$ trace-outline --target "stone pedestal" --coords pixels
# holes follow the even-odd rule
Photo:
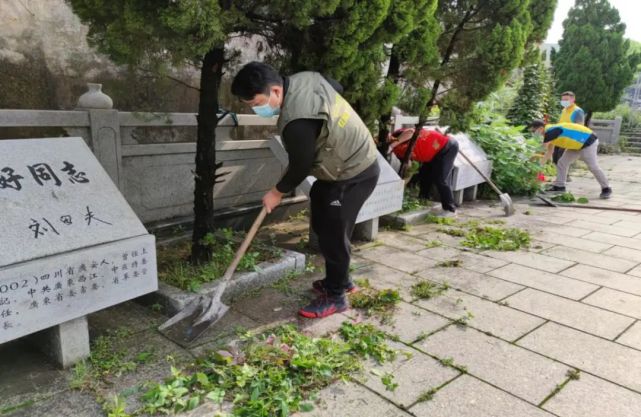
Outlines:
[[[86,316],[85,316],[65,322],[35,334],[31,339],[33,343],[44,353],[51,358],[63,368],[67,368],[80,361],[89,357],[90,350],[88,324]]]
[[[372,241],[376,240],[378,234],[379,224],[379,218],[377,217],[372,219],[356,224],[354,232],[353,237],[354,238],[359,240]]]

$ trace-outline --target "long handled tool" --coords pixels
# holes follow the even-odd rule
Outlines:
[[[459,149],[459,154],[470,164],[498,195],[503,207],[506,216],[510,216],[515,213],[515,209],[512,201],[510,196],[506,193],[502,193],[500,189],[496,185]]]
[[[641,209],[637,209],[621,207],[598,206],[586,204],[578,204],[564,203],[560,204],[542,196],[538,195],[537,197],[544,202],[546,206],[553,207],[569,207],[574,208],[595,209],[600,210],[619,211],[626,212],[641,213]]]
[[[234,259],[225,272],[218,286],[211,295],[202,295],[197,299],[192,301],[183,309],[159,327],[159,331],[164,331],[171,332],[173,327],[179,327],[186,318],[190,320],[188,325],[184,329],[178,329],[181,331],[183,340],[188,343],[193,341],[198,337],[207,329],[223,317],[230,308],[223,303],[221,299],[237,267],[253,239],[266,216],[267,210],[263,207],[236,253]]]

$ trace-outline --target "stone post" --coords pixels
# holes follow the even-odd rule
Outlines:
[[[368,241],[372,241],[376,240],[378,234],[379,224],[379,218],[378,217],[356,224],[353,237],[360,240]]]
[[[615,146],[619,143],[620,139],[620,134],[622,126],[622,118],[621,116],[617,116],[614,121],[612,136],[612,142]]]
[[[124,178],[121,174],[122,168],[122,162],[120,129],[118,111],[112,109],[113,105],[112,99],[101,91],[101,84],[96,84],[88,83],[89,90],[78,99],[77,110],[86,110],[89,112],[90,126],[90,141],[89,145],[95,155],[120,191],[124,191]]]
[[[81,317],[58,325],[37,333],[29,337],[33,343],[48,356],[52,358],[58,365],[65,369],[90,356],[90,350],[88,324],[86,316]]]

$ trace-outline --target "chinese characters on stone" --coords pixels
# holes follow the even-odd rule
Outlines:
[[[33,234],[33,238],[37,239],[42,236],[50,232],[60,236],[60,233],[48,218],[43,217],[41,221],[31,218],[31,223],[27,226]],[[92,224],[96,226],[100,223],[110,226],[113,224],[96,216],[89,206],[86,206],[86,209],[83,213],[86,226],[91,226]],[[65,226],[69,226],[73,225],[73,219],[71,215],[67,214],[60,216],[58,222]]]
[[[40,186],[44,186],[48,184],[58,187],[62,186],[62,181],[51,166],[45,163],[37,163],[26,167],[31,176],[36,184]],[[0,190],[9,189],[19,191],[22,189],[22,181],[25,177],[16,172],[15,168],[5,167],[0,170]],[[63,167],[59,169],[62,174],[60,176],[68,179],[71,184],[85,184],[90,182],[85,172],[77,170],[74,164],[67,161],[63,161]]]
[[[7,330],[14,328],[21,316],[22,310],[39,310],[51,305],[69,303],[76,299],[98,293],[106,288],[124,285],[131,280],[144,279],[148,274],[148,251],[144,247],[137,250],[126,251],[116,257],[97,259],[75,265],[67,265],[46,273],[18,279],[0,285],[0,331]]]

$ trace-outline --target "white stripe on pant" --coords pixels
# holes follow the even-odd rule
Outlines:
[[[598,139],[594,143],[580,150],[572,150],[566,149],[557,164],[557,176],[554,184],[555,186],[564,187],[566,182],[570,165],[578,159],[580,159],[585,162],[591,172],[599,183],[602,189],[610,187],[609,186],[608,180],[605,174],[599,166],[597,161]]]

